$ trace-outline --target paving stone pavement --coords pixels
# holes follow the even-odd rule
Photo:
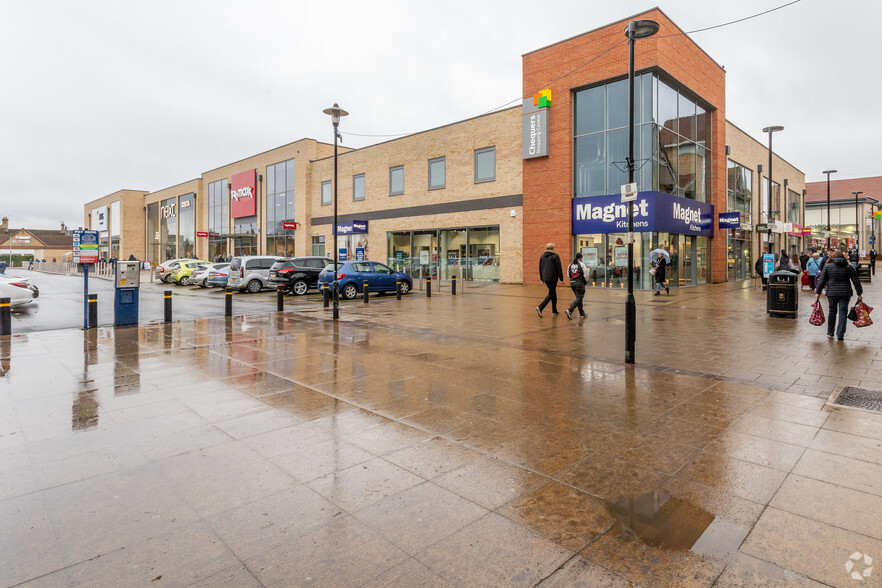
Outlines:
[[[882,328],[849,329],[844,342],[827,339],[824,329],[808,324],[810,293],[801,293],[798,319],[767,318],[762,291],[745,282],[673,290],[669,296],[638,292],[636,365],[624,365],[624,291],[589,290],[584,321],[534,313],[545,287],[471,284],[456,298],[447,291],[343,302],[338,323],[321,307],[114,329],[49,331],[0,337],[0,585],[9,586],[882,586],[882,554],[882,413],[826,405],[827,397],[841,384],[882,390]],[[872,306],[882,287],[869,283],[864,298]],[[559,288],[561,312],[572,298],[568,289]]]

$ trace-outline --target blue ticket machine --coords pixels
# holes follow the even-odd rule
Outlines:
[[[114,281],[115,285],[114,308],[114,326],[138,325],[138,310],[140,279],[139,261],[117,261]]]

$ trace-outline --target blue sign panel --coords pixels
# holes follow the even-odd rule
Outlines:
[[[773,254],[769,253],[765,253],[763,256],[763,276],[768,277],[774,270],[774,258]]]
[[[355,257],[356,261],[364,261],[365,259],[365,248],[363,247],[356,247],[355,250]]]
[[[713,205],[687,199],[656,191],[639,192],[634,203],[634,232],[663,232],[710,237],[714,236],[713,217]],[[620,193],[600,196],[575,198],[572,205],[572,234],[613,233],[628,232],[628,203],[622,203]]]
[[[366,221],[353,220],[352,222],[346,223],[337,223],[337,231],[339,235],[352,234],[364,234],[368,233],[368,222]]]
[[[348,261],[348,249],[344,247],[338,249],[338,262],[344,262]]]
[[[722,229],[739,229],[741,224],[740,212],[720,212],[718,226]]]

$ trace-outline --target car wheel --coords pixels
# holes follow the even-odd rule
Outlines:
[[[342,294],[344,298],[349,300],[354,299],[358,296],[358,289],[356,285],[352,283],[345,286],[342,290]]]
[[[190,280],[189,276],[184,276],[178,281],[179,285],[186,286],[190,285]]]
[[[308,285],[305,280],[299,279],[294,282],[290,287],[290,290],[292,294],[299,296],[305,295],[308,289]]]
[[[401,281],[400,286],[399,284],[399,289],[402,295],[405,295],[409,293],[410,289],[410,285],[409,283],[405,281]]]
[[[255,279],[250,281],[247,285],[247,291],[250,293],[259,293],[262,288],[260,281]]]
[[[202,280],[202,282],[198,285],[203,288],[207,288],[208,286],[207,282],[207,278],[206,278]]]

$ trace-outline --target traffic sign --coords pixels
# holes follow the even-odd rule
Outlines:
[[[98,260],[98,231],[84,230],[78,230],[73,232],[73,259],[75,263],[96,263]]]

